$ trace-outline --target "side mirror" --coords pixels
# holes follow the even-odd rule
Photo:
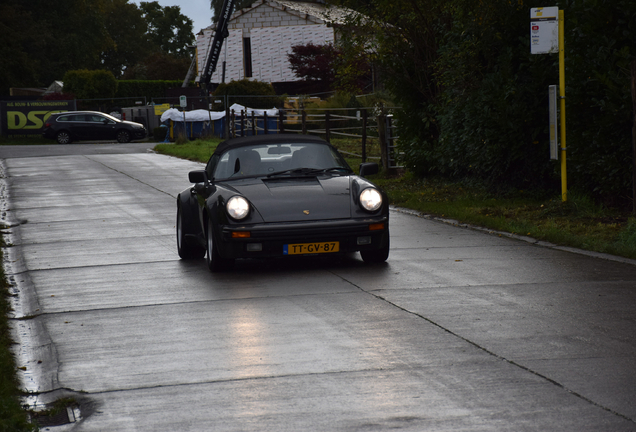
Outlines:
[[[207,175],[205,171],[203,170],[197,170],[195,171],[190,171],[188,177],[190,182],[194,184],[201,183],[203,183],[207,181]]]
[[[379,167],[377,163],[361,163],[359,169],[360,175],[361,177],[365,177],[369,175],[377,174],[379,171]]]

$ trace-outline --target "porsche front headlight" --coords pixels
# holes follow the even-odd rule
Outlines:
[[[234,196],[227,201],[226,208],[227,212],[230,217],[236,220],[240,220],[246,217],[249,213],[250,207],[248,201],[244,198],[240,196]]]
[[[382,195],[377,189],[373,188],[368,188],[363,190],[360,194],[359,198],[360,204],[362,208],[368,211],[376,211],[381,207],[382,203]]]

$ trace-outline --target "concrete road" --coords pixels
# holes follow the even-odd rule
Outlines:
[[[356,256],[239,263],[233,273],[210,274],[202,260],[187,263],[177,257],[174,230],[176,194],[187,186],[187,172],[201,165],[147,152],[143,144],[121,147],[129,154],[118,154],[118,146],[52,146],[13,153],[11,148],[0,149],[4,173],[2,215],[5,225],[5,265],[13,286],[18,360],[25,388],[35,393],[30,401],[41,404],[62,396],[73,396],[80,406],[69,411],[70,423],[45,430],[112,431],[372,431],[379,430],[438,431],[636,431],[636,264],[627,260],[615,261],[551,248],[392,211],[392,252],[386,265],[367,266]]]

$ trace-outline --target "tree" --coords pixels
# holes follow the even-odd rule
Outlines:
[[[0,5],[0,37],[3,42],[0,46],[0,94],[7,95],[10,87],[46,87],[56,80],[60,80],[68,70],[91,70],[102,69],[109,70],[117,78],[121,77],[124,70],[144,61],[148,63],[152,54],[162,52],[182,58],[190,58],[191,54],[187,46],[193,44],[192,21],[180,13],[180,8],[175,6],[163,8],[156,2],[144,2],[145,12],[129,0],[59,0],[52,8],[49,1],[43,0],[1,0]]]
[[[558,61],[555,55],[532,56],[529,52],[530,40],[528,28],[530,8],[545,5],[537,0],[510,1],[506,0],[417,0],[343,0],[342,4],[358,11],[347,20],[357,30],[344,33],[345,37],[368,50],[385,79],[383,84],[402,108],[396,114],[400,128],[399,144],[404,154],[403,162],[413,171],[421,175],[436,175],[485,183],[496,189],[506,187],[539,188],[558,183],[559,165],[547,160],[547,86],[558,83]],[[566,84],[568,143],[568,181],[571,188],[586,192],[607,203],[617,204],[631,195],[631,113],[629,64],[636,56],[636,3],[629,0],[618,0],[609,3],[581,0],[557,0],[557,4],[565,13]]]
[[[140,9],[133,3],[128,3],[128,0],[112,0],[108,3],[105,13],[105,29],[109,37],[110,42],[101,54],[102,65],[113,73],[115,77],[120,78],[125,70],[131,67],[157,49],[150,40],[147,23],[144,18]]]
[[[0,3],[0,40],[4,41],[0,45],[0,84],[0,95],[9,95],[9,87],[27,87],[39,82],[39,73],[38,62],[31,59],[25,48],[30,47],[36,48],[41,42],[37,35],[32,14],[23,7],[22,2],[17,1],[8,1]]]
[[[371,71],[363,47],[350,47],[344,50],[331,44],[318,45],[311,43],[292,46],[288,58],[291,68],[297,77],[305,83],[301,91],[309,94],[336,91],[352,94],[360,94],[371,87]]]
[[[0,5],[0,33],[3,42],[0,46],[3,59],[0,66],[0,93],[7,94],[9,87],[27,86],[32,87],[43,87],[62,77],[67,70],[85,67],[92,69],[101,67],[100,53],[109,47],[110,42],[104,28],[104,13],[107,0],[68,0],[57,2],[53,8],[46,0],[31,0],[26,7],[23,2],[18,0],[4,0]]]
[[[468,0],[456,0],[452,8],[445,9],[447,19],[443,33],[438,38],[438,56],[434,65],[435,76],[439,91],[434,106],[436,123],[439,130],[438,139],[425,150],[427,163],[419,165],[429,172],[440,173],[446,176],[476,180],[487,184],[493,189],[512,187],[523,189],[534,188],[546,188],[554,179],[554,169],[548,158],[548,141],[546,118],[548,84],[558,82],[558,68],[554,66],[555,57],[529,55],[528,6],[505,0],[494,0],[480,5]]]
[[[307,43],[309,44],[292,46],[291,51],[288,55],[290,67],[297,77],[301,79],[305,84],[303,91],[307,93],[319,93],[333,90],[333,84],[336,78],[335,67],[336,60],[340,53],[332,44],[318,45],[311,43]]]
[[[409,0],[343,0],[339,3],[351,10],[345,24],[347,31],[343,31],[340,45],[347,55],[354,56],[356,51],[363,47],[369,62],[374,64],[380,76],[387,77],[382,82],[383,87],[392,94],[395,101],[402,109],[394,113],[400,127],[400,141],[405,158],[403,162],[412,170],[420,174],[426,173],[437,164],[430,156],[437,147],[439,134],[435,104],[440,90],[435,73],[435,65],[438,58],[439,38],[448,14],[444,9],[445,0],[421,0],[416,2]]]
[[[189,18],[181,14],[179,6],[171,6],[161,7],[157,1],[151,2],[141,2],[140,7],[147,23],[150,42],[154,44],[158,50],[180,57],[190,57],[190,52],[188,46],[194,44],[193,21]]]
[[[253,80],[245,79],[232,82],[219,84],[214,93],[214,97],[228,96],[228,106],[235,103],[252,108],[259,108],[268,109],[274,107],[279,106],[281,102],[281,98],[276,96],[276,92],[271,84]],[[243,97],[247,95],[252,97]]]
[[[631,141],[632,113],[630,64],[636,57],[636,3],[630,0],[617,0],[610,2],[599,2],[579,1],[559,2],[565,11],[566,83],[567,122],[568,182],[574,187],[588,191],[608,204],[630,206],[632,166],[631,159]]]
[[[357,45],[353,45],[348,47],[339,49],[334,63],[335,69],[335,73],[334,90],[341,92],[352,94],[360,94],[373,92],[374,86],[372,73],[368,55],[364,46]],[[339,45],[342,46],[348,41],[344,37],[339,40]]]
[[[147,57],[142,61],[130,68],[126,69],[122,79],[131,80],[184,80],[190,66],[190,59],[179,57],[159,51],[152,54]]]

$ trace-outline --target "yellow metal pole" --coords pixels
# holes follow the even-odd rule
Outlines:
[[[567,181],[566,158],[566,125],[565,102],[565,78],[564,55],[564,11],[559,9],[558,24],[559,54],[559,79],[560,101],[560,113],[561,147],[561,172],[562,194],[562,202],[567,202]]]

